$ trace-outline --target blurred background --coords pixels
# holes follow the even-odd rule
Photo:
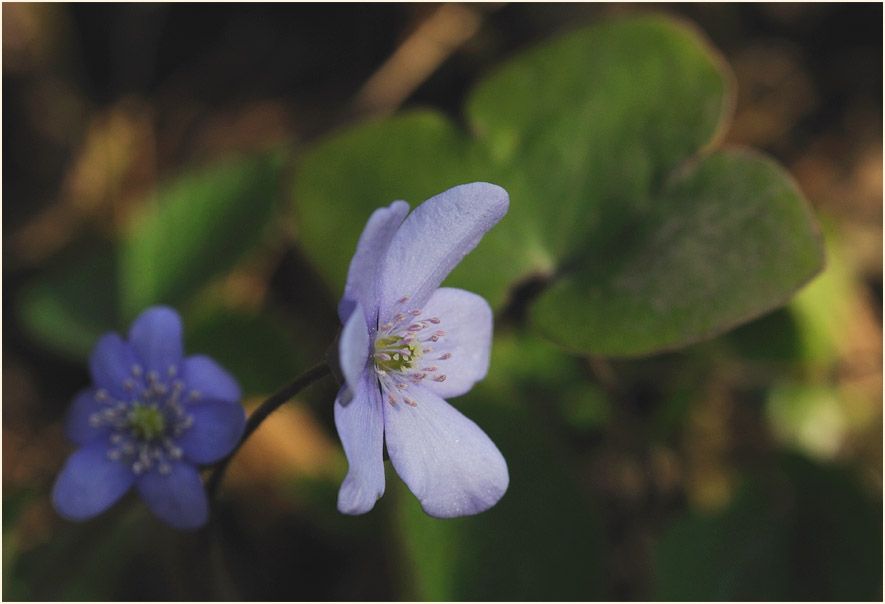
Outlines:
[[[18,600],[385,600],[882,599],[882,6],[878,4],[292,4],[3,4],[3,598]],[[464,408],[496,440],[511,468],[511,490],[497,507],[477,518],[445,522],[428,519],[391,471],[386,495],[369,515],[353,518],[338,515],[334,502],[346,465],[332,422],[333,380],[319,383],[264,424],[232,464],[212,527],[194,534],[178,534],[159,523],[132,497],[94,521],[78,525],[58,518],[48,501],[53,479],[70,450],[61,427],[67,404],[89,382],[83,347],[54,333],[40,288],[61,281],[80,296],[101,298],[101,285],[79,279],[68,267],[102,250],[143,213],[156,186],[190,170],[241,154],[267,151],[291,156],[261,237],[186,310],[188,352],[209,352],[238,373],[251,407],[320,358],[335,336],[337,291],[323,284],[299,250],[290,181],[300,151],[348,125],[407,107],[431,106],[459,120],[464,97],[476,80],[517,52],[580,25],[635,11],[668,13],[694,23],[730,63],[737,81],[735,116],[724,142],[758,147],[778,159],[794,176],[821,221],[827,244],[828,267],[788,305],[720,337],[679,351],[631,361],[573,357],[516,330],[498,334],[490,377],[465,399]],[[251,342],[270,350],[258,368],[250,361]],[[518,412],[501,410],[507,399],[519,399]],[[120,317],[109,322],[121,331],[129,324]]]

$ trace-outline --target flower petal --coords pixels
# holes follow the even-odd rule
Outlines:
[[[483,379],[487,373],[491,348],[492,326],[492,312],[487,302],[477,294],[454,288],[441,288],[435,291],[423,309],[424,316],[441,319],[438,326],[445,335],[432,344],[433,351],[424,355],[423,364],[437,366],[439,370],[434,374],[447,376],[441,383],[427,378],[421,384],[442,398],[458,396],[469,391],[475,383]]]
[[[60,515],[71,520],[85,520],[100,514],[116,502],[127,492],[134,482],[134,476],[130,468],[120,462],[108,459],[107,454],[109,446],[107,442],[99,441],[90,444],[78,450],[68,458],[54,485],[52,497],[54,506]]]
[[[163,306],[156,306],[143,312],[134,320],[129,333],[129,342],[143,362],[145,370],[157,372],[161,378],[166,378],[171,366],[177,373],[183,357],[182,328],[181,319],[176,311],[169,307]]]
[[[183,462],[173,462],[169,474],[162,474],[156,469],[149,471],[138,478],[136,487],[145,503],[154,514],[175,529],[190,530],[198,528],[205,524],[208,518],[208,502],[199,474],[193,466]]]
[[[233,405],[226,401],[210,401],[192,403],[186,407],[186,413],[193,417],[193,425],[177,439],[177,443],[183,450],[188,459],[197,464],[207,464],[217,461],[229,453],[237,443],[242,435],[246,420],[245,412],[240,405]]]
[[[425,201],[408,216],[397,231],[388,248],[381,264],[380,323],[386,323],[397,311],[397,301],[406,296],[410,297],[410,308],[420,308],[462,258],[476,246],[484,234],[502,218],[508,209],[509,199],[505,190],[499,186],[480,182],[455,187]]]
[[[90,359],[90,369],[95,385],[106,390],[116,399],[129,400],[131,394],[124,385],[131,380],[133,386],[141,387],[142,381],[133,375],[133,367],[139,364],[139,360],[132,348],[115,333],[107,333],[100,337],[93,350]]]
[[[189,356],[184,362],[181,378],[188,389],[199,392],[200,398],[237,403],[241,400],[241,391],[235,379],[211,358],[201,355]]]
[[[341,404],[340,400],[347,387],[342,387],[334,408],[335,424],[349,464],[348,472],[340,488],[338,498],[338,508],[341,513],[354,515],[365,513],[372,509],[376,501],[384,493],[385,481],[383,458],[383,417],[380,392],[375,375],[371,371],[367,370],[362,373],[356,386],[353,391],[353,399],[345,406]]]
[[[103,410],[108,408],[108,404],[99,402],[96,398],[96,391],[93,387],[82,391],[75,397],[67,412],[65,420],[65,434],[72,443],[79,445],[83,445],[91,441],[108,435],[111,430],[111,426],[106,424],[96,428],[90,423],[90,419],[94,414],[99,413]]]
[[[352,389],[356,387],[360,375],[365,368],[369,354],[369,334],[362,310],[362,305],[359,302],[345,324],[339,339],[339,363],[347,385]]]
[[[374,327],[378,309],[377,275],[378,263],[383,256],[396,232],[409,210],[409,205],[403,201],[395,201],[389,207],[376,209],[369,219],[359,239],[356,250],[349,267],[344,294],[338,308],[339,318],[345,323],[358,302],[362,304],[365,315],[365,322]]]
[[[428,515],[441,518],[450,518],[479,513],[493,506],[504,494],[510,482],[506,462],[496,446],[480,428],[441,398],[420,386],[412,386],[407,393],[417,406],[400,403],[395,406],[383,404],[386,442],[391,461],[398,474],[420,501],[423,509]]]

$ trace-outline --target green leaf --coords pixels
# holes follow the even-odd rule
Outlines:
[[[305,253],[326,278],[332,291],[339,295],[343,290],[347,269],[363,227],[373,211],[396,200],[407,200],[413,207],[432,196],[454,186],[480,178],[481,172],[469,158],[471,152],[469,139],[441,115],[428,111],[416,111],[387,120],[363,125],[331,138],[300,158],[294,186],[296,224],[299,228],[300,243]]]
[[[479,84],[467,103],[468,116],[514,202],[511,212],[518,216],[493,232],[492,237],[503,237],[502,231],[518,229],[528,249],[560,266],[585,247],[588,237],[594,240],[617,236],[637,212],[650,206],[652,193],[666,180],[673,169],[721,133],[730,112],[730,76],[721,60],[695,35],[681,24],[658,17],[644,16],[611,21],[578,30],[519,56]]]
[[[46,347],[74,360],[83,360],[88,356],[97,338],[106,331],[119,329],[119,311],[117,303],[117,261],[112,249],[104,245],[88,249],[71,251],[68,258],[38,277],[25,288],[17,303],[17,310],[22,324],[33,337]]]
[[[245,394],[260,394],[273,392],[293,379],[299,372],[307,367],[306,355],[295,347],[291,329],[273,313],[265,311],[256,315],[217,311],[188,330],[186,341],[188,354],[205,354],[210,356],[234,376]]]
[[[134,221],[122,244],[121,277],[121,295],[126,316],[131,318],[146,307],[159,303],[178,305],[213,278],[227,270],[248,250],[257,243],[272,214],[279,192],[279,182],[284,162],[282,152],[264,156],[239,158],[213,164],[197,172],[188,172],[159,190],[155,199],[144,215]]]
[[[640,227],[648,234],[629,245],[601,261],[564,276],[541,295],[531,312],[532,323],[545,335],[570,348],[607,355],[632,356],[680,346],[713,336],[785,303],[795,291],[814,276],[824,261],[817,223],[793,182],[775,163],[752,153],[732,150],[715,152],[684,172],[666,187]]]
[[[470,137],[437,113],[415,113],[357,127],[329,140],[302,158],[294,187],[303,247],[336,292],[341,290],[358,235],[372,210],[400,198],[416,203],[454,185],[475,180],[494,182],[509,190],[511,210],[452,274],[445,284],[476,291],[499,310],[509,301],[529,309],[530,323],[553,342],[579,352],[630,357],[682,346],[714,335],[781,305],[820,269],[823,255],[816,225],[802,197],[785,173],[769,160],[744,152],[710,152],[727,127],[734,95],[730,70],[701,37],[683,24],[660,16],[634,16],[580,29],[519,55],[478,84],[465,105]],[[538,284],[539,295],[526,299],[526,282]],[[509,300],[516,290],[524,299]]]

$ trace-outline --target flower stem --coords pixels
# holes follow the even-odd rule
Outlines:
[[[227,466],[233,457],[248,438],[269,415],[306,387],[331,373],[331,367],[326,361],[322,361],[297,377],[291,382],[265,400],[248,418],[242,437],[236,446],[214,469],[207,482],[207,494],[210,501],[214,500]]]

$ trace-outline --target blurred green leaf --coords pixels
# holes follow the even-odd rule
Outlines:
[[[251,315],[221,311],[217,311],[188,330],[186,341],[188,354],[208,354],[234,376],[245,394],[260,394],[273,392],[293,379],[296,374],[307,367],[307,360],[302,352],[295,347],[289,330],[282,320],[271,312]]]
[[[774,482],[750,481],[726,510],[712,515],[693,514],[670,526],[659,538],[655,550],[658,582],[654,600],[790,600],[879,601],[882,596],[882,517],[881,498],[877,501],[861,489],[856,479],[842,468],[814,464],[803,458],[785,457],[780,467],[782,478]]]
[[[284,153],[275,153],[262,156],[243,157],[213,164],[199,171],[187,172],[159,190],[145,214],[133,222],[122,243],[121,268],[121,297],[127,318],[131,318],[146,307],[159,303],[178,305],[214,277],[228,269],[251,247],[256,244],[269,221],[278,196]]]
[[[730,81],[726,66],[694,33],[675,21],[655,16],[640,16],[611,21],[572,32],[513,59],[478,85],[466,104],[471,125],[488,150],[494,174],[501,176],[514,202],[511,210],[516,217],[495,229],[490,238],[503,237],[503,231],[517,231],[524,245],[510,249],[515,256],[528,253],[546,258],[554,269],[569,263],[575,254],[585,254],[588,238],[595,243],[622,237],[621,229],[632,227],[634,215],[652,206],[653,195],[683,160],[712,142],[725,126],[730,112]]]
[[[347,269],[363,227],[374,210],[400,199],[408,201],[414,206],[430,196],[469,180],[482,172],[471,167],[469,139],[442,116],[428,111],[417,111],[383,121],[366,124],[330,138],[299,159],[294,188],[296,217],[302,249],[327,279],[333,291],[342,292]]]
[[[86,359],[97,339],[105,331],[119,329],[119,311],[117,301],[117,283],[118,267],[115,253],[107,246],[69,252],[66,259],[38,277],[26,287],[17,303],[17,310],[23,326],[35,338],[48,348],[76,360]]]
[[[633,246],[607,258],[607,266],[592,264],[565,276],[543,293],[531,312],[532,321],[543,334],[570,348],[617,356],[637,355],[675,347],[710,337],[786,302],[823,265],[823,251],[815,219],[790,178],[774,162],[744,151],[719,151],[705,158],[667,186],[638,228],[648,234]]]
[[[459,183],[482,179],[505,186],[511,197],[511,211],[453,273],[446,283],[478,292],[501,309],[514,287],[534,279],[543,287],[530,312],[532,324],[551,340],[579,352],[630,357],[681,346],[719,333],[782,304],[821,267],[823,255],[814,219],[789,177],[771,161],[749,153],[730,151],[705,156],[727,126],[733,94],[729,69],[697,34],[681,23],[656,15],[614,20],[573,32],[522,54],[479,83],[465,105],[472,138],[468,138],[443,117],[426,111],[360,126],[328,140],[302,158],[294,187],[303,246],[335,291],[340,291],[358,235],[371,211],[402,196],[413,204]]]

